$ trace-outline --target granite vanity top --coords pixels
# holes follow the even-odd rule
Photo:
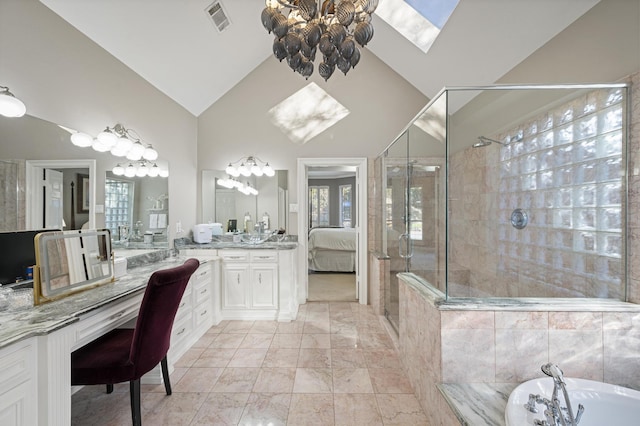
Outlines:
[[[210,243],[180,242],[176,242],[175,246],[178,251],[182,250],[197,249],[213,250],[214,249],[246,249],[253,250],[258,249],[281,250],[290,250],[295,249],[298,245],[297,241],[274,242],[271,241],[255,244],[247,242],[219,241],[213,241]]]
[[[16,308],[9,308],[0,312],[0,348],[30,337],[48,334],[63,327],[78,321],[80,316],[120,299],[132,296],[144,290],[151,274],[155,271],[177,266],[186,261],[187,257],[183,256],[167,258],[158,262],[142,266],[129,270],[127,274],[110,283],[71,295],[63,299],[36,306],[31,306]],[[205,259],[200,263],[206,263]]]

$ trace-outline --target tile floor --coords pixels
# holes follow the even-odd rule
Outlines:
[[[403,371],[393,343],[378,317],[373,314],[371,307],[347,302],[312,302],[301,306],[297,320],[289,323],[270,321],[225,321],[209,330],[175,365],[171,378],[173,394],[166,397],[163,385],[142,385],[142,420],[145,425],[383,425],[428,425],[427,420]],[[113,394],[107,395],[104,386],[87,386],[72,397],[72,425],[130,425],[129,384],[118,384]]]

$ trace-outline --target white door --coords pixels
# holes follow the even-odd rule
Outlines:
[[[43,212],[43,226],[47,229],[63,229],[63,173],[55,170],[45,169],[43,185],[43,197],[44,201]]]

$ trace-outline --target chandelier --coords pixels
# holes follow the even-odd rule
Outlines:
[[[360,59],[360,52],[355,43],[363,47],[372,39],[374,32],[371,22],[371,16],[377,7],[379,0],[266,0],[266,6],[261,15],[262,24],[269,33],[274,32],[273,54],[280,61],[286,59],[290,68],[307,79],[313,74],[315,57],[318,48],[324,59],[318,66],[318,72],[326,82],[334,72],[336,67],[346,75],[349,70],[357,65]]]
[[[270,177],[274,177],[275,172],[269,164],[264,162],[257,157],[253,156],[247,156],[249,157],[244,157],[239,160],[228,165],[225,170],[227,174],[233,177],[238,177],[241,175],[247,177],[251,176],[252,174],[258,177],[264,175]]]
[[[8,87],[0,85],[0,115],[11,118],[18,117],[22,117],[26,112],[26,106],[22,101],[17,98],[10,92]]]
[[[158,157],[158,152],[153,148],[151,144],[143,145],[140,137],[134,130],[126,128],[120,124],[116,124],[112,127],[107,127],[94,138],[86,133],[78,132],[72,134],[70,138],[73,144],[80,147],[90,147],[99,152],[109,152],[113,155],[119,157],[125,157],[131,161],[139,161],[143,159],[149,161],[155,161]]]
[[[168,169],[160,167],[155,163],[144,160],[142,160],[135,162],[131,162],[128,164],[123,165],[119,163],[112,169],[112,173],[116,176],[124,176],[130,178],[137,177],[143,177],[147,176],[152,177],[168,177],[169,174]]]

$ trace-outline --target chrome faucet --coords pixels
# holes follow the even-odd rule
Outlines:
[[[579,404],[576,417],[574,418],[573,411],[564,379],[562,370],[556,365],[551,363],[543,364],[541,368],[543,373],[553,378],[554,383],[554,387],[551,400],[544,398],[539,395],[530,394],[528,403],[524,405],[525,409],[533,413],[539,412],[535,403],[545,405],[544,413],[546,420],[535,419],[534,425],[539,426],[577,426],[584,412],[584,406]],[[561,406],[558,393],[561,389],[566,407]]]

